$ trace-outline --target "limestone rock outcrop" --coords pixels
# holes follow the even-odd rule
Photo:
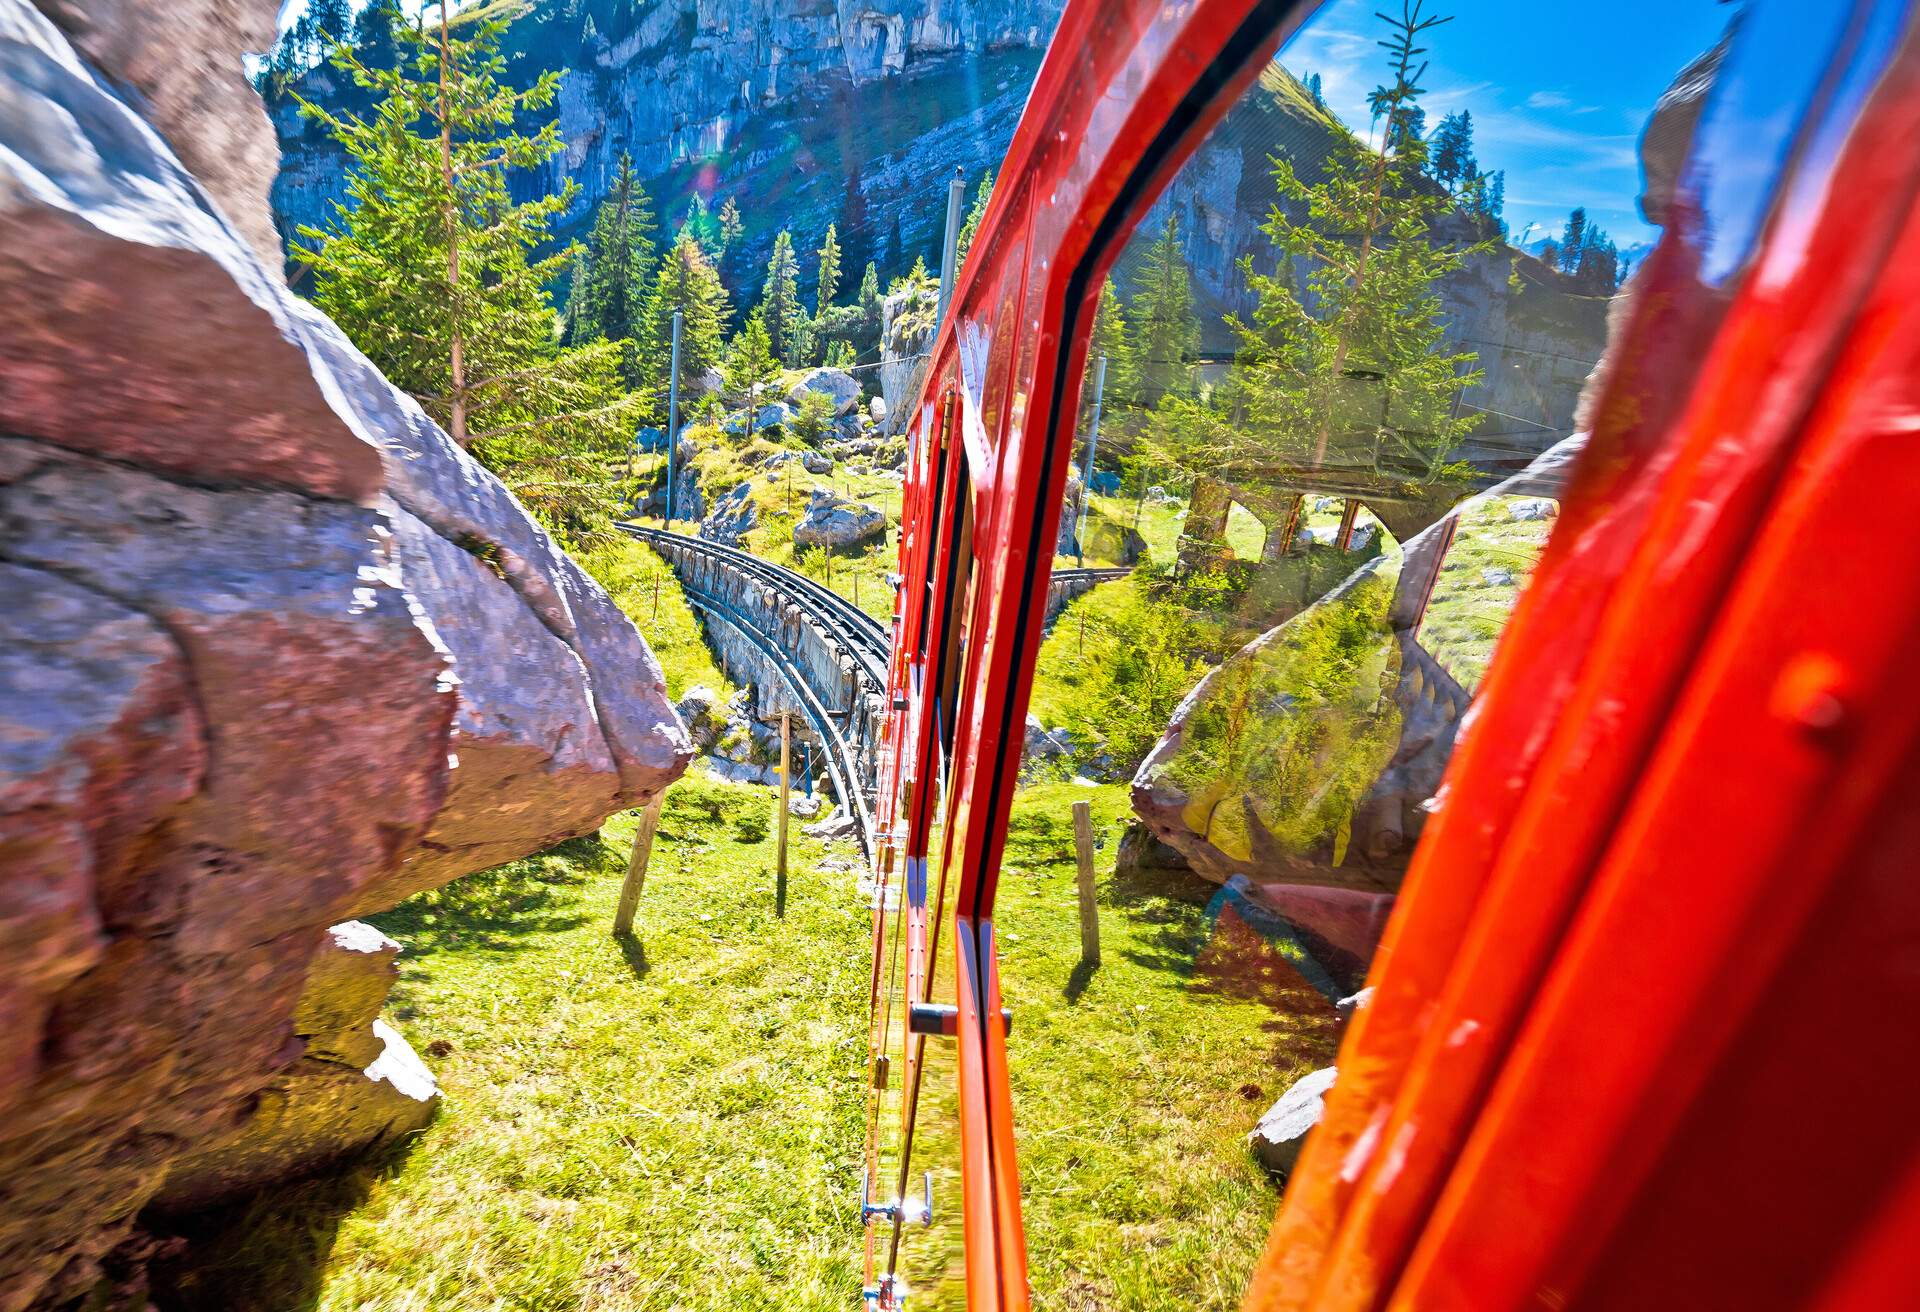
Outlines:
[[[789,391],[786,401],[797,410],[807,395],[815,393],[826,396],[833,404],[835,417],[849,414],[858,403],[861,393],[860,383],[845,370],[828,367],[810,369]]]
[[[886,530],[886,517],[880,508],[867,503],[842,499],[827,489],[816,487],[811,493],[805,510],[793,528],[793,538],[797,547],[823,546],[829,549],[840,549],[883,537]]]
[[[44,6],[111,66],[101,71],[26,0],[0,0],[0,1312],[58,1306],[86,1294],[145,1206],[245,1187],[418,1122],[432,1083],[395,1035],[375,1033],[361,984],[347,1025],[320,1003],[341,921],[583,830],[656,794],[691,757],[656,664],[638,632],[493,479],[378,374],[321,314],[289,294],[250,242],[268,222],[258,197],[210,163],[203,179],[180,160],[243,162],[269,142],[220,110],[229,52],[252,44],[259,4],[154,6],[74,0]]]
[[[1558,497],[1585,437],[1575,436],[1556,445],[1521,473],[1450,510],[1441,522],[1361,565],[1332,592],[1227,657],[1190,690],[1132,781],[1132,806],[1145,827],[1202,875],[1222,883],[1241,876],[1300,934],[1319,961],[1343,985],[1357,988],[1452,752],[1477,681],[1477,650],[1454,653],[1441,643],[1455,575],[1472,589],[1473,633],[1518,598],[1521,583],[1510,573],[1497,589],[1452,544],[1476,542],[1497,525],[1525,524],[1536,553],[1552,521],[1537,517],[1538,500]],[[1301,740],[1319,743],[1314,787],[1302,795],[1277,766]],[[1346,666],[1334,669],[1316,639],[1333,623],[1343,628]]]

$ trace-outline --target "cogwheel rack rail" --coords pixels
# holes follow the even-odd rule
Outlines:
[[[885,625],[827,587],[791,569],[760,559],[744,549],[669,530],[622,522],[620,530],[662,551],[672,565],[682,552],[702,557],[767,588],[775,597],[797,609],[851,665],[855,677],[854,698],[884,696],[891,641]],[[719,618],[746,638],[781,674],[825,748],[826,764],[839,796],[847,800],[857,821],[861,846],[870,863],[878,856],[871,798],[876,782],[874,753],[841,725],[848,712],[834,709],[808,679],[789,648],[734,605],[682,574],[682,587],[691,602],[708,615]],[[1125,568],[1056,569],[1052,578],[1058,584],[1089,586],[1128,574]]]
[[[672,565],[684,553],[702,557],[763,586],[819,630],[834,649],[850,661],[855,676],[850,700],[883,696],[890,639],[880,623],[828,589],[790,569],[761,560],[749,552],[685,534],[622,523],[619,529],[661,551]],[[834,708],[809,681],[790,647],[723,597],[717,596],[678,570],[687,599],[707,615],[722,620],[748,640],[782,676],[823,745],[826,764],[837,793],[856,819],[860,844],[870,862],[876,851],[871,797],[873,786],[871,755],[851,732],[851,711]]]

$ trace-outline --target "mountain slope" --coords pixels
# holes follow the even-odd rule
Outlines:
[[[563,70],[557,110],[566,147],[542,172],[515,180],[523,195],[550,191],[575,178],[580,194],[561,230],[582,233],[623,151],[632,154],[668,224],[677,226],[698,194],[715,210],[732,198],[747,224],[742,244],[727,260],[737,286],[752,282],[779,229],[790,226],[803,253],[836,221],[852,278],[869,258],[880,260],[883,277],[904,271],[917,255],[935,256],[944,215],[944,182],[958,168],[971,180],[1000,160],[1061,8],[1056,0],[735,0],[492,0],[486,12],[513,19],[504,42],[513,79],[525,84],[549,67]],[[325,218],[344,187],[339,152],[302,119],[290,96],[270,106],[284,154],[273,202],[283,235]],[[299,93],[325,105],[355,104],[360,93],[325,66],[302,79]]]

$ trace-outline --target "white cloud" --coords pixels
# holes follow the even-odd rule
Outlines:
[[[1525,103],[1530,108],[1543,110],[1571,108],[1573,104],[1570,98],[1558,92],[1546,91],[1535,91],[1527,97]]]

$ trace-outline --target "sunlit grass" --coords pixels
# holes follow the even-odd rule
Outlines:
[[[615,941],[608,929],[632,834],[630,814],[590,836],[417,898],[376,920],[408,948],[390,1016],[439,1074],[446,1099],[438,1119],[404,1150],[323,1180],[282,1188],[205,1231],[189,1268],[174,1268],[163,1308],[271,1312],[362,1309],[803,1310],[857,1307],[869,912],[850,870],[821,870],[822,848],[799,836],[784,918],[775,914],[769,790],[697,781],[673,787],[633,941]],[[1004,984],[1017,1020],[1011,1056],[1035,1285],[1042,1307],[1138,1309],[1232,1306],[1276,1202],[1241,1141],[1273,1095],[1330,1051],[1325,1011],[1246,965],[1246,946],[1211,932],[1204,883],[1116,886],[1110,878],[1125,789],[1051,785],[1024,791],[1016,808],[999,913]],[[957,1307],[958,1212],[948,1048],[941,1046],[923,1119],[922,1162],[936,1173],[936,1225],[912,1232],[909,1273],[934,1296],[920,1306]],[[1099,829],[1104,965],[1080,972],[1072,874],[1070,800],[1092,795]]]

